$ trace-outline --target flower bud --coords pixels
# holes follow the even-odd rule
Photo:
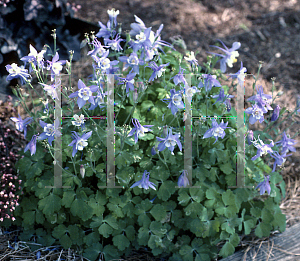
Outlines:
[[[156,153],[155,146],[153,146],[151,150],[151,154],[154,156]]]
[[[134,103],[136,103],[138,98],[138,95],[137,90],[135,87],[133,95],[133,99]]]
[[[247,142],[248,140],[248,145],[251,145],[253,143],[251,142],[253,139],[253,132],[254,131],[250,130],[248,132]]]
[[[273,112],[271,119],[272,122],[276,121],[278,119],[280,110],[280,106],[278,105],[277,105]]]
[[[80,173],[82,177],[83,178],[84,178],[85,172],[85,170],[84,165],[81,165],[80,168]]]
[[[167,125],[163,127],[163,133],[164,137],[167,137],[168,133],[168,129]]]

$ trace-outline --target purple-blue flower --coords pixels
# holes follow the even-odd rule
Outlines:
[[[235,97],[234,95],[224,95],[224,89],[221,87],[219,95],[211,95],[212,98],[217,98],[216,102],[211,105],[213,105],[217,103],[218,102],[224,103],[225,105],[225,101],[228,99]]]
[[[140,188],[149,189],[149,187],[150,187],[155,190],[156,190],[155,186],[156,186],[155,184],[149,181],[149,179],[150,173],[145,170],[143,174],[142,179],[139,181],[134,183],[130,188],[132,188],[138,186]],[[147,177],[146,178],[146,173],[148,173]]]
[[[275,144],[279,144],[279,146],[282,146],[282,153],[288,153],[286,152],[291,151],[296,152],[296,148],[292,147],[298,142],[292,139],[288,138],[285,132],[285,130],[282,134],[282,139],[280,141],[276,142],[275,143]]]
[[[189,181],[186,175],[186,171],[184,170],[182,174],[179,176],[178,183],[178,187],[187,187],[185,186],[190,185],[189,182]]]
[[[173,79],[175,85],[178,85],[180,83],[184,83],[184,85],[187,85],[187,83],[186,79],[185,79],[183,74],[185,69],[184,69],[179,66],[179,73],[174,76],[175,77],[170,78],[170,80]]]
[[[27,125],[31,123],[33,121],[32,117],[29,117],[23,120],[22,119],[20,115],[18,114],[19,117],[18,118],[14,117],[9,118],[16,123],[16,129],[21,132],[24,130],[24,136],[26,139],[27,129]]]
[[[59,56],[57,52],[55,52],[57,53],[53,56],[52,61],[47,61],[48,65],[47,70],[51,70],[51,81],[55,80],[54,79],[54,75],[58,75],[63,68],[63,65],[67,62],[64,60],[59,61]]]
[[[276,168],[276,165],[281,166],[286,161],[285,157],[291,156],[292,154],[285,155],[287,154],[285,153],[281,155],[276,151],[271,154],[269,155],[275,159],[275,162],[274,163],[272,172],[274,172]]]
[[[257,186],[256,189],[260,188],[260,195],[263,195],[267,190],[267,192],[270,196],[271,188],[269,182],[269,177],[270,177],[268,174],[267,179],[265,178],[267,177],[264,177],[264,181],[260,182]]]
[[[169,43],[165,41],[161,40],[161,38],[160,34],[163,28],[163,24],[161,24],[159,28],[156,32],[155,35],[153,31],[150,32],[150,34],[149,38],[151,42],[152,45],[151,48],[146,48],[147,50],[147,55],[146,53],[147,58],[146,61],[152,60],[154,55],[159,53],[158,52],[157,49],[160,49],[165,55],[165,53],[161,47],[161,45],[166,46],[174,50],[175,52],[175,48]]]
[[[151,26],[144,31],[145,32],[140,32],[140,33],[136,35],[136,41],[131,40],[129,43],[130,47],[132,48],[134,52],[136,52],[143,47],[144,48],[151,48],[152,44],[149,38],[151,30]]]
[[[252,108],[250,107],[245,110],[245,114],[246,113],[250,114],[249,122],[250,124],[254,124],[258,119],[261,124],[264,120],[264,113],[267,113],[267,109],[263,107],[264,108],[259,107],[257,104],[253,104],[255,105],[252,105]]]
[[[133,118],[132,121],[133,125],[135,126],[130,132],[128,135],[128,137],[133,135],[135,132],[135,143],[137,143],[139,135],[140,136],[144,136],[145,132],[151,131],[153,130],[149,129],[155,125],[146,125],[142,126],[137,119]],[[135,119],[135,123],[134,121]]]
[[[273,110],[273,108],[268,104],[271,102],[272,98],[272,96],[263,93],[263,88],[260,84],[259,89],[259,91],[256,85],[257,94],[247,99],[247,101],[256,101],[259,107],[264,108],[262,107],[267,107],[268,110]]]
[[[15,78],[20,78],[21,84],[22,86],[25,82],[26,79],[30,77],[30,74],[28,74],[28,70],[18,66],[16,63],[12,63],[11,65],[7,65],[5,66],[7,71],[8,71],[9,75],[6,77],[6,81],[9,81]]]
[[[198,61],[196,59],[193,51],[190,51],[192,52],[183,58],[188,61],[192,67],[194,67],[198,66]]]
[[[109,47],[107,46],[102,46],[101,41],[100,43],[96,37],[95,37],[92,43],[94,46],[94,50],[89,51],[87,54],[87,55],[91,55],[91,56],[99,54],[101,58],[106,52],[107,51],[103,48],[105,47]]]
[[[88,99],[92,105],[93,103],[94,105],[94,98],[92,94],[92,92],[96,92],[98,90],[98,86],[94,85],[87,87],[79,78],[78,85],[79,90],[69,95],[69,99],[70,98],[78,97],[77,102],[80,110],[85,104]]]
[[[141,32],[142,30],[146,30],[146,27],[144,23],[140,18],[135,15],[134,14],[135,20],[138,23],[131,23],[130,27],[132,28],[130,32],[129,31],[130,36],[134,37],[135,36]]]
[[[259,134],[258,136],[258,140],[252,142],[254,146],[258,149],[257,151],[257,155],[251,158],[252,162],[253,161],[260,157],[269,153],[273,153],[273,150],[270,148],[274,146],[274,144],[273,140],[269,140],[272,142],[269,144],[264,144],[264,142],[263,141],[259,139]]]
[[[175,115],[180,107],[181,110],[182,109],[184,108],[184,104],[182,100],[182,95],[180,94],[184,91],[179,91],[175,92],[175,89],[172,89],[170,90],[171,96],[168,100],[167,98],[161,100],[169,101],[168,108],[170,108],[173,115]]]
[[[127,98],[129,95],[129,89],[134,90],[134,78],[136,74],[137,73],[129,73],[125,78],[119,77],[118,76],[119,81],[118,85],[123,84],[127,85],[126,86],[126,88]]]
[[[110,23],[113,24],[115,25],[113,26],[117,26],[117,17],[119,14],[119,10],[115,11],[115,10],[113,7],[111,10],[107,10],[108,16],[109,14]]]
[[[92,131],[85,133],[80,137],[78,135],[75,131],[71,131],[73,132],[72,136],[73,140],[68,146],[73,146],[72,158],[73,157],[74,157],[78,150],[82,151],[84,147],[86,147],[88,145],[87,140],[92,135]]]
[[[150,82],[157,78],[157,77],[161,77],[162,73],[167,69],[163,67],[167,67],[170,63],[159,65],[161,66],[157,66],[155,62],[153,61],[149,63],[149,66],[145,66],[150,68],[154,71],[153,72],[149,80],[149,82]]]
[[[233,63],[237,61],[236,59],[239,55],[238,51],[235,51],[240,48],[241,45],[240,42],[234,42],[232,46],[229,50],[221,40],[217,40],[221,42],[225,49],[222,48],[217,46],[212,46],[210,47],[215,47],[221,50],[225,53],[225,54],[226,55],[209,52],[207,53],[213,54],[217,56],[223,57],[220,61],[220,69],[222,73],[225,73],[226,69],[226,63],[230,68],[233,67]]]
[[[281,109],[279,105],[277,105],[273,112],[271,119],[272,123],[273,122],[277,120],[279,116],[280,110]]]
[[[57,94],[56,89],[55,83],[51,84],[51,85],[40,83],[38,84],[40,84],[45,88],[43,88],[46,92],[47,90],[48,95],[52,97],[52,99],[58,98]]]
[[[26,63],[29,62],[29,63],[32,62],[32,64],[33,62],[35,69],[38,64],[39,68],[44,68],[44,58],[43,56],[46,52],[46,50],[42,50],[42,51],[38,53],[36,49],[30,44],[29,49],[30,47],[30,54],[29,52],[28,56],[25,56],[20,59],[21,60],[25,63],[24,66],[26,66]],[[33,70],[31,66],[29,66],[29,73]]]
[[[120,61],[125,63],[123,70],[123,71],[130,67],[132,68],[131,72],[133,71],[137,74],[139,74],[139,65],[144,65],[144,61],[138,58],[137,54],[133,52],[134,53],[131,53],[129,57],[125,56],[121,56],[117,58],[120,60]]]
[[[39,122],[41,126],[44,130],[44,132],[37,137],[37,140],[41,140],[48,139],[48,142],[51,146],[54,139],[55,134],[58,134],[56,135],[61,136],[61,132],[58,130],[59,118],[57,118],[54,123],[55,124],[50,124],[43,122],[45,121],[40,120]]]
[[[217,141],[219,137],[223,139],[225,135],[225,129],[231,127],[227,127],[228,123],[228,121],[225,125],[222,118],[222,122],[219,124],[215,121],[217,120],[213,118],[212,121],[212,128],[206,131],[203,137],[203,139],[208,138],[214,136],[216,139],[214,143],[213,143],[214,145]]]
[[[124,40],[120,38],[119,34],[117,34],[115,39],[111,40],[109,39],[108,38],[106,42],[107,42],[106,44],[113,50],[119,52],[124,49],[120,46],[120,42],[123,41],[124,41]]]
[[[172,130],[170,127],[169,132],[166,138],[162,138],[156,137],[157,140],[162,142],[158,145],[158,150],[161,151],[162,151],[167,147],[173,154],[174,147],[176,144],[176,142],[181,152],[182,150],[182,146],[180,141],[179,140],[180,134],[172,134]]]
[[[31,156],[36,153],[36,136],[38,135],[33,135],[31,140],[26,146],[24,150],[24,153],[29,149],[31,153]]]
[[[97,96],[93,97],[95,98],[95,103],[90,105],[92,106],[87,110],[94,110],[98,105],[100,109],[101,109],[107,106],[105,102],[104,101],[105,96],[107,95],[107,91],[105,92],[103,92],[103,88],[101,87],[100,87],[97,92]],[[104,104],[104,106],[101,106],[101,104]],[[113,103],[116,104],[118,103]]]
[[[199,88],[205,87],[206,93],[210,93],[209,92],[212,88],[213,87],[222,87],[222,86],[218,80],[216,79],[216,75],[204,74],[202,74],[202,76],[204,79],[204,85],[201,80],[198,85]]]
[[[233,79],[237,78],[240,86],[243,86],[246,74],[247,69],[244,66],[243,68],[243,64],[241,61],[241,65],[240,69],[237,73],[233,74],[228,74],[231,76],[227,79],[231,78]]]
[[[107,40],[111,37],[113,38],[115,36],[116,32],[111,26],[111,22],[109,21],[107,22],[107,26],[106,26],[99,21],[100,22],[98,22],[101,28],[97,34],[96,33],[96,37],[101,38],[99,37],[103,37],[104,38],[104,42],[105,46],[107,44]]]
[[[191,86],[193,87],[185,87],[185,95],[187,99],[189,102],[190,103],[191,103],[192,97],[195,93],[199,92],[201,91],[197,89],[196,86]]]

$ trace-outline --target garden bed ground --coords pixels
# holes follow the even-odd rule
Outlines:
[[[216,51],[208,46],[215,44],[217,39],[222,39],[229,48],[234,41],[241,41],[240,55],[238,61],[243,61],[243,65],[247,68],[249,74],[256,74],[259,61],[264,61],[259,82],[264,88],[264,93],[271,94],[271,78],[276,76],[275,93],[283,91],[284,95],[275,101],[281,108],[285,106],[291,110],[295,109],[297,93],[300,88],[300,78],[299,74],[300,62],[300,44],[300,4],[297,0],[281,1],[272,0],[266,1],[258,0],[244,1],[233,0],[229,1],[205,0],[201,1],[183,0],[164,1],[156,0],[149,1],[137,0],[117,0],[113,1],[99,0],[74,0],[70,1],[81,5],[82,9],[76,14],[77,17],[96,24],[98,20],[106,24],[108,17],[106,10],[113,8],[121,11],[117,21],[122,22],[123,30],[130,29],[130,23],[134,22],[134,14],[141,18],[147,26],[152,26],[155,31],[163,23],[162,39],[171,42],[170,38],[179,35],[184,39],[188,50],[201,52],[196,56],[200,64],[206,61],[206,51]],[[281,205],[281,209],[287,217],[287,230],[293,225],[297,226],[300,220],[300,215],[299,205],[300,201],[299,154],[300,140],[298,136],[294,138],[299,142],[294,146],[298,149],[292,156],[287,158],[282,174],[286,183],[287,194]],[[20,250],[18,254],[11,249],[7,247],[7,241],[14,242],[13,232],[10,239],[5,235],[0,236],[0,260],[30,260],[34,260],[34,254],[28,254],[26,249]],[[11,106],[6,102],[0,106],[0,120],[14,132],[16,126],[8,119],[19,112],[23,119],[28,116],[21,106],[17,107],[15,112],[10,110]],[[91,63],[88,58],[84,57],[73,66],[74,78],[73,86],[77,87],[76,81],[81,77],[86,77],[92,72],[89,68]],[[242,240],[239,246],[245,250],[251,246],[255,252],[264,244],[262,240],[258,240],[254,237],[247,237]],[[156,260],[149,251],[140,250],[127,260]],[[67,255],[74,256],[66,251],[53,253],[43,252],[41,258],[48,256],[48,260],[57,260],[59,255],[67,261]],[[15,149],[22,148],[28,143],[22,134],[15,137],[16,142]],[[290,253],[299,254],[299,252],[291,251],[287,247],[282,250],[292,259],[280,259],[284,260],[299,260],[299,256]],[[267,259],[258,259],[259,254],[255,257],[259,260],[272,260],[272,254],[275,249],[270,242],[270,249],[259,250],[268,252]],[[252,81],[248,80],[246,84],[246,99],[252,95]],[[299,129],[299,124],[295,124],[288,132],[292,138]],[[241,65],[237,62],[229,72],[233,73],[238,71]],[[290,125],[288,121],[280,126],[281,130]],[[260,124],[256,124],[250,129],[261,129]],[[0,159],[6,152],[0,151]],[[17,255],[24,257],[19,259],[13,257]],[[287,239],[292,246],[291,236]],[[177,46],[174,46],[180,51],[185,52]],[[78,259],[68,259],[71,260],[81,260],[77,254]],[[250,107],[247,102],[245,108]],[[294,117],[299,121],[299,116]],[[276,141],[282,137],[276,137]],[[231,104],[235,104],[234,99]],[[249,258],[243,260],[253,260]]]

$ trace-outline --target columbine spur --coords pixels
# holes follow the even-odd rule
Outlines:
[[[298,142],[293,139],[288,138],[285,132],[285,130],[282,134],[282,139],[279,141],[275,142],[275,144],[280,144],[277,146],[282,146],[282,152],[283,154],[289,152],[287,151],[291,151],[296,152],[296,148],[292,147]]]
[[[150,187],[155,190],[156,190],[155,186],[156,186],[155,184],[149,181],[149,179],[150,173],[145,170],[143,174],[142,179],[139,181],[134,183],[130,188],[132,188],[138,186],[140,188],[149,189],[149,187]],[[146,173],[148,173],[147,177],[146,178]]]
[[[285,157],[291,156],[292,154],[285,155],[287,154],[285,153],[281,155],[277,152],[279,151],[276,151],[271,154],[269,155],[275,159],[275,162],[274,163],[272,172],[274,172],[276,168],[276,165],[281,166],[283,165],[281,164],[284,164],[286,160]]]
[[[63,67],[63,66],[66,62],[66,60],[60,60],[59,62],[59,55],[57,51],[56,54],[53,56],[52,61],[47,61],[48,65],[47,70],[51,70],[51,81],[55,80],[54,79],[54,76],[59,74],[62,71]]]
[[[73,140],[68,146],[73,146],[72,158],[73,157],[74,157],[78,150],[82,151],[84,147],[86,147],[88,145],[87,140],[92,135],[92,131],[85,133],[80,137],[78,135],[75,131],[71,131],[73,132],[72,136]]]
[[[161,77],[162,73],[167,69],[163,67],[167,67],[170,63],[168,62],[167,64],[163,64],[159,66],[157,66],[157,64],[153,61],[149,63],[149,66],[145,66],[151,68],[153,71],[152,75],[150,77],[149,82],[154,81],[152,80],[159,78],[157,77]]]
[[[20,115],[18,114],[19,117],[18,118],[14,117],[9,118],[16,123],[16,129],[21,132],[24,130],[24,136],[26,139],[27,129],[27,125],[31,123],[33,121],[32,117],[29,117],[23,120],[22,119]]]
[[[225,135],[225,129],[231,127],[227,127],[228,123],[228,121],[225,125],[222,118],[222,122],[219,124],[217,123],[215,119],[213,119],[212,122],[212,128],[206,131],[203,137],[203,139],[208,138],[214,136],[216,139],[214,143],[213,143],[214,145],[217,141],[219,136],[220,137],[223,139]]]
[[[185,78],[184,79],[184,74],[183,74],[185,70],[186,69],[184,69],[179,66],[179,73],[174,76],[171,78],[170,79],[170,80],[173,79],[175,85],[178,85],[180,83],[184,83],[184,85],[187,85],[187,82]]]
[[[259,137],[261,135],[258,135],[258,138],[259,139],[253,142],[252,142],[254,146],[258,149],[257,153],[258,154],[250,159],[253,161],[262,156],[262,155],[266,155],[268,153],[273,153],[273,150],[270,148],[274,146],[274,144],[273,140],[269,140],[272,142],[269,144],[264,144],[264,143]]]
[[[233,67],[233,63],[237,61],[236,57],[240,56],[239,55],[238,51],[235,51],[240,48],[241,44],[240,42],[235,42],[232,44],[232,48],[228,49],[225,45],[221,40],[217,40],[221,42],[225,49],[222,48],[217,46],[211,46],[219,49],[223,51],[226,54],[220,54],[209,52],[207,53],[213,54],[217,56],[223,57],[220,61],[220,69],[222,73],[225,73],[226,69],[226,63],[230,68]]]
[[[246,74],[247,69],[244,66],[243,68],[243,64],[241,61],[241,66],[239,71],[237,73],[233,74],[228,74],[231,76],[227,79],[231,78],[233,79],[237,78],[239,83],[239,85],[243,87],[244,86],[244,82]]]
[[[270,196],[271,190],[271,188],[269,182],[269,176],[270,178],[269,174],[266,179],[266,177],[264,177],[264,181],[260,182],[257,186],[256,189],[260,188],[260,195],[263,195],[267,190],[267,192]]]
[[[30,63],[31,61],[36,69],[37,64],[39,68],[44,68],[44,57],[43,57],[46,52],[46,50],[44,49],[40,52],[38,53],[36,49],[30,44],[29,49],[30,47],[30,54],[29,52],[28,56],[25,56],[20,59],[21,60],[25,63],[24,66],[26,66],[26,63],[28,62]],[[31,73],[33,69],[31,68],[33,67],[29,66],[29,73]]]
[[[120,61],[125,63],[123,70],[124,72],[127,68],[131,67],[132,68],[130,72],[136,72],[134,73],[139,74],[139,67],[140,65],[144,65],[144,61],[138,58],[137,54],[133,52],[134,53],[131,53],[129,57],[125,56],[121,56],[117,58],[120,60]]]
[[[206,87],[205,88],[207,95],[212,88],[213,87],[222,87],[222,86],[218,80],[216,79],[216,75],[204,74],[202,74],[202,76],[204,80],[204,85],[200,79],[200,81],[198,85],[198,88]]]
[[[43,122],[45,121],[40,120],[39,122],[41,126],[44,130],[44,132],[37,137],[37,140],[41,140],[48,139],[48,143],[52,145],[52,141],[54,140],[54,135],[56,134],[59,136],[61,136],[61,132],[60,132],[58,127],[59,123],[59,118],[56,118],[54,124],[50,124]]]
[[[98,86],[94,85],[87,87],[79,78],[78,85],[79,90],[75,92],[68,96],[70,98],[78,97],[77,102],[78,105],[80,110],[83,106],[84,106],[87,100],[89,100],[91,104],[95,105],[94,104],[94,98],[92,94],[92,92],[96,92],[98,90]]]
[[[182,100],[182,96],[181,95],[183,91],[179,91],[175,92],[175,89],[172,89],[170,90],[171,96],[170,98],[165,98],[161,100],[164,101],[169,101],[168,108],[171,109],[172,114],[175,115],[180,107],[180,109],[182,109],[184,108],[184,104]]]
[[[128,135],[128,137],[133,135],[135,132],[135,143],[137,143],[139,135],[140,136],[144,136],[144,133],[149,131],[153,131],[150,128],[154,126],[155,125],[146,125],[142,126],[137,119],[133,118],[132,121],[133,125],[135,126],[130,132]],[[135,123],[134,121],[135,119]]]
[[[10,64],[12,65],[7,65],[5,66],[7,71],[8,71],[9,75],[6,77],[6,81],[9,81],[15,78],[20,78],[21,84],[22,86],[25,82],[26,79],[30,77],[30,74],[28,74],[28,70],[23,68],[24,67],[17,67],[19,66],[15,63]]]
[[[252,108],[250,107],[245,110],[245,113],[250,114],[249,122],[250,124],[254,124],[258,119],[261,124],[264,120],[264,113],[267,113],[267,109],[263,107],[264,108],[262,108],[256,104],[252,105]]]
[[[172,155],[174,155],[173,151],[176,144],[176,142],[181,152],[182,150],[182,145],[180,141],[179,140],[180,134],[172,134],[172,130],[170,127],[169,132],[166,138],[162,138],[156,137],[157,140],[162,142],[158,145],[158,150],[161,151],[162,151],[167,147],[172,153]]]
[[[129,95],[129,89],[134,90],[134,78],[136,75],[136,73],[134,72],[132,73],[127,74],[125,78],[119,77],[118,76],[119,83],[117,84],[121,85],[119,84],[124,84],[126,87],[127,98]]]

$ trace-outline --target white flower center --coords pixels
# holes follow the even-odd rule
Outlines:
[[[181,96],[179,94],[175,94],[172,99],[172,101],[175,105],[179,105],[181,101]]]
[[[146,40],[146,36],[145,36],[144,32],[140,32],[142,33],[136,35],[136,40],[137,38],[138,42],[144,42]]]
[[[44,127],[44,133],[45,131],[47,136],[51,136],[54,135],[54,130],[53,125],[49,124],[46,124],[48,125]]]
[[[118,43],[116,42],[111,43],[109,44],[112,50],[117,50],[118,46]]]
[[[107,58],[106,58],[100,62],[100,66],[102,70],[103,69],[104,70],[109,68],[110,66],[110,60]]]
[[[230,54],[232,55],[227,59],[226,63],[227,61],[227,64],[230,68],[233,67],[233,63],[234,63],[238,60],[235,58],[239,56],[239,55],[238,51],[234,51]]]
[[[62,69],[62,65],[59,63],[53,63],[52,68],[52,70],[56,73],[54,74],[58,74]]]
[[[176,145],[176,141],[172,139],[169,138],[165,143],[166,148],[167,147],[174,146]]]
[[[88,100],[91,95],[92,95],[91,91],[87,88],[83,88],[79,90],[78,95],[79,97],[84,99],[85,101]]]
[[[77,142],[76,147],[76,149],[82,151],[84,147],[88,145],[88,142],[87,144],[86,140],[81,139]]]
[[[263,113],[261,110],[257,109],[253,114],[252,112],[253,117],[257,118],[255,119],[260,119]]]
[[[21,72],[21,68],[19,68],[17,64],[13,63],[12,65],[11,63],[11,67],[13,68],[9,69],[9,73],[12,74],[20,74]]]
[[[215,128],[213,132],[213,136],[217,137],[217,136],[221,137],[221,135],[222,135],[224,131],[221,127],[216,127],[218,128]]]
[[[161,77],[162,73],[167,69],[164,68],[162,68],[157,72],[156,77],[156,78],[159,77]]]

